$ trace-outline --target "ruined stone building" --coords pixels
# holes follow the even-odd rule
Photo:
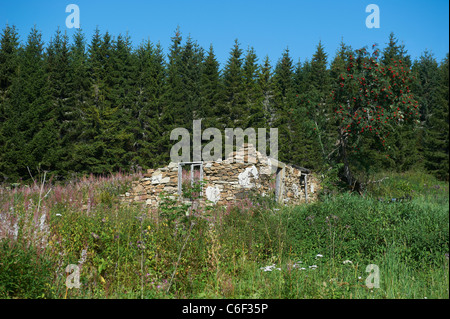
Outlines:
[[[211,204],[227,205],[248,197],[249,192],[255,192],[263,196],[275,195],[275,199],[281,203],[293,205],[316,200],[318,191],[320,186],[317,178],[307,169],[292,165],[283,163],[261,154],[250,144],[245,144],[240,150],[232,153],[224,160],[205,162],[185,162],[177,163],[171,162],[167,167],[155,169],[149,169],[140,180],[133,182],[131,190],[122,196],[122,201],[142,203],[152,207],[158,207],[161,192],[174,199],[182,200],[183,187],[187,187],[196,181],[203,181],[201,193],[201,201]]]

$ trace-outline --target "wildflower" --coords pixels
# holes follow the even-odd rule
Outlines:
[[[280,270],[281,272],[281,268],[275,268],[275,264],[273,264],[268,266],[262,267],[260,269],[266,272],[268,271],[272,271],[273,269]]]
[[[348,264],[348,263],[352,264],[352,261],[348,260],[343,261],[343,264]]]
[[[319,266],[315,265],[312,265],[308,267],[311,269],[315,269]]]
[[[99,239],[100,237],[100,236],[94,233],[91,233],[91,234],[95,239]]]
[[[324,256],[322,254],[318,254],[317,253],[316,258],[321,258]]]
[[[58,213],[54,216],[63,216],[59,213]]]

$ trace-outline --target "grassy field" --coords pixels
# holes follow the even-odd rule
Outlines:
[[[312,298],[344,298],[348,299],[387,298],[449,298],[449,183],[438,182],[430,176],[419,173],[400,174],[384,174],[381,182],[373,183],[364,196],[345,194],[323,197],[320,202],[294,207],[278,207],[265,198],[252,198],[238,207],[203,209],[186,213],[187,207],[178,208],[167,199],[159,211],[152,211],[140,206],[126,206],[117,199],[138,176],[115,175],[102,178],[87,177],[64,185],[51,185],[42,178],[32,186],[0,187],[0,298]],[[74,283],[72,271],[65,272],[69,264],[78,265],[80,288],[67,289],[66,281]]]

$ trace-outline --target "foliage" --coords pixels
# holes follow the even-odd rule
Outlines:
[[[439,63],[427,52],[414,62],[392,33],[383,51],[374,46],[371,54],[366,48],[354,50],[343,42],[332,59],[320,41],[310,60],[295,63],[288,48],[284,50],[279,60],[272,64],[267,57],[260,61],[254,48],[242,49],[237,38],[232,46],[227,63],[220,69],[212,44],[207,52],[191,37],[184,38],[179,28],[174,32],[168,55],[164,56],[162,47],[149,41],[134,47],[128,34],[116,36],[96,29],[91,39],[86,39],[80,28],[71,40],[58,29],[50,42],[45,44],[38,29],[33,27],[26,41],[22,43],[14,26],[7,25],[2,32],[0,42],[0,178],[10,183],[31,180],[30,174],[40,170],[59,180],[68,180],[75,175],[109,173],[159,167],[167,162],[174,141],[170,141],[170,131],[176,127],[191,129],[192,120],[201,118],[203,127],[217,127],[222,133],[225,128],[279,128],[279,160],[322,171],[344,164],[339,174],[344,180],[351,175],[360,184],[364,184],[371,175],[383,169],[409,170],[423,168],[442,179],[448,179],[448,109],[448,58]]]
[[[0,204],[2,208],[2,221],[0,231],[0,293],[3,298],[375,298],[448,298],[448,292],[448,215],[448,185],[429,175],[410,172],[406,174],[388,173],[383,180],[369,188],[364,197],[348,194],[332,193],[319,202],[295,207],[279,206],[266,198],[250,195],[232,207],[178,205],[166,196],[158,210],[153,211],[141,206],[121,203],[116,199],[136,176],[116,175],[99,178],[79,179],[65,185],[46,184],[0,191]],[[371,292],[365,285],[365,266],[372,262],[380,266],[381,287]],[[67,274],[64,269],[69,263],[80,266],[80,288],[66,289],[65,282]],[[42,227],[42,231],[34,234],[33,230]]]

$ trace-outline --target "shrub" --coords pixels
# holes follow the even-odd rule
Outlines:
[[[43,252],[38,250],[33,246],[27,246],[23,245],[19,242],[12,242],[7,239],[0,241],[0,296],[3,298],[47,298],[52,296],[49,293],[49,289],[53,276],[52,271],[54,268],[50,260],[46,258]]]

